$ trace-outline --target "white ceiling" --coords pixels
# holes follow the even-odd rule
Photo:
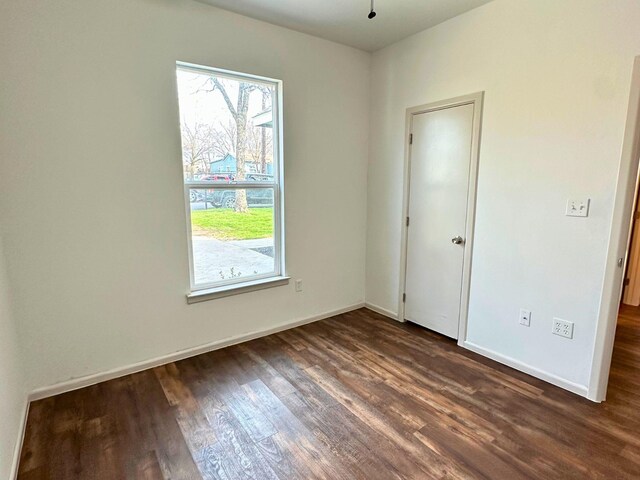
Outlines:
[[[433,26],[486,3],[492,0],[375,0],[377,16],[372,21],[367,18],[370,7],[370,0],[197,0],[240,14],[369,51],[375,51],[413,34]]]

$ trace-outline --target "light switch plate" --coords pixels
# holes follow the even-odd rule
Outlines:
[[[587,217],[589,212],[590,202],[590,198],[571,198],[567,201],[566,212],[566,216],[583,217]]]

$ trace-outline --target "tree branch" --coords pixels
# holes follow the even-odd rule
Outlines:
[[[237,118],[237,113],[235,108],[224,87],[216,77],[211,77],[211,81],[213,84],[215,89],[219,90],[223,97],[226,103],[228,108],[234,119]]]

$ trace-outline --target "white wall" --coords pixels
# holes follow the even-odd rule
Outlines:
[[[640,3],[634,0],[498,0],[375,53],[372,60],[371,151],[368,182],[367,302],[396,312],[399,283],[400,230],[405,108],[479,91],[486,91],[481,145],[476,228],[469,315],[468,341],[575,385],[581,392],[588,385],[603,276],[634,56],[640,53]],[[586,196],[592,199],[590,216],[586,219],[564,217],[566,201],[569,196]],[[575,322],[574,340],[551,335],[551,323],[554,316]],[[518,312],[521,307],[533,310],[531,328],[518,325]]]
[[[169,353],[350,306],[364,302],[366,211],[366,180],[370,54],[186,0],[10,0],[0,5],[0,65],[0,133],[0,223],[4,224],[9,273],[22,344],[28,355],[29,387],[34,388],[127,365]],[[304,293],[295,293],[293,285],[187,306],[188,277],[187,240],[182,187],[181,156],[174,68],[179,60],[282,79],[284,84],[287,270],[291,276],[304,279]]]
[[[4,257],[1,236],[0,239],[0,478],[9,478],[16,450],[16,445],[20,437],[27,399],[17,336],[11,304],[9,286],[6,278]]]

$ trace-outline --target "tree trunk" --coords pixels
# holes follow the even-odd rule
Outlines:
[[[246,124],[240,121],[237,127],[237,144],[236,149],[237,157],[237,166],[236,181],[244,181],[246,178],[245,172],[246,140]],[[242,189],[236,191],[235,212],[248,212],[248,207],[247,203],[246,190]]]
[[[237,166],[236,181],[244,181],[246,177],[247,136],[247,131],[249,99],[252,87],[250,84],[240,83],[238,94],[238,99],[235,119],[237,128],[236,143],[236,154]],[[246,189],[236,190],[235,212],[248,212]]]
[[[261,158],[260,156],[261,164],[261,174],[267,174],[266,159],[266,127],[262,126],[261,129]],[[266,111],[267,102],[267,98],[268,94],[263,89],[262,94],[262,103],[261,101],[262,112]]]
[[[240,82],[238,88],[237,104],[234,106],[223,84],[216,77],[212,76],[211,81],[213,86],[213,90],[219,90],[222,95],[235,122],[236,126],[236,181],[243,182],[246,178],[247,137],[248,112],[250,94],[255,89],[255,85],[248,83]],[[244,213],[248,212],[247,198],[245,189],[236,190],[234,211]]]

